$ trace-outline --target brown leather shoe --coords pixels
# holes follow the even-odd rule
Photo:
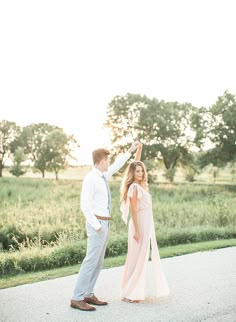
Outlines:
[[[84,311],[92,311],[96,310],[96,308],[87,304],[84,300],[71,300],[71,305],[69,305],[73,308],[74,308]]]
[[[102,305],[107,305],[108,303],[104,301],[99,300],[94,294],[91,298],[86,297],[85,296],[84,301],[90,304],[104,306]]]

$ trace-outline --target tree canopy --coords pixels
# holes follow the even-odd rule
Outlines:
[[[45,123],[31,124],[22,128],[17,127],[15,123],[9,122],[0,122],[0,134],[1,142],[0,152],[3,160],[6,154],[7,154],[9,158],[11,152],[11,158],[14,163],[11,173],[15,175],[20,175],[25,172],[21,169],[21,161],[30,160],[34,168],[40,171],[43,177],[45,177],[45,171],[50,171],[54,172],[57,179],[59,171],[67,167],[69,159],[75,159],[72,154],[73,149],[79,146],[73,135],[66,135],[62,129],[56,126]]]
[[[155,97],[151,99],[146,96],[142,96],[137,94],[128,94],[125,96],[116,96],[109,104],[107,112],[107,119],[105,125],[111,130],[112,142],[117,153],[124,150],[135,139],[141,140],[144,145],[143,154],[146,159],[162,160],[167,171],[173,171],[178,163],[184,165],[189,164],[192,159],[191,152],[194,147],[197,147],[196,142],[197,134],[194,125],[199,110],[188,103],[182,104],[175,102],[158,101]]]
[[[215,104],[210,107],[208,111],[208,121],[205,127],[206,137],[208,137],[213,146],[206,151],[207,152],[201,154],[199,158],[199,164],[203,167],[210,163],[216,166],[222,166],[229,162],[236,162],[236,97],[227,91],[222,95],[224,96],[219,96]]]
[[[1,122],[0,120],[0,177],[2,177],[2,172],[5,165],[6,160],[11,156],[11,145],[19,134],[20,132],[20,128],[15,122],[11,122],[6,120],[2,120]]]

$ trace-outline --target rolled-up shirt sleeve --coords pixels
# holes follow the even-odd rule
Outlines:
[[[93,203],[94,185],[91,179],[89,178],[87,178],[83,181],[81,193],[81,197],[80,204],[82,212],[85,217],[87,221],[94,229],[98,230],[101,226],[100,222],[98,220],[94,214],[92,208]]]
[[[107,172],[105,172],[105,175],[108,180],[114,173],[115,173],[119,171],[126,162],[131,156],[131,154],[128,150],[127,152],[117,157],[117,158],[111,166],[109,167]]]

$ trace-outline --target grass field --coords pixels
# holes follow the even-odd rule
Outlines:
[[[0,241],[6,250],[11,244],[14,248],[21,243],[25,243],[31,241],[35,243],[48,243],[68,239],[84,239],[86,236],[83,216],[80,209],[80,198],[81,182],[77,180],[49,180],[22,178],[2,178],[0,182]],[[154,220],[158,236],[167,235],[174,232],[179,234],[190,230],[219,229],[230,229],[236,225],[236,185],[178,184],[152,184],[150,189],[153,199]],[[119,206],[119,182],[111,182],[111,188],[113,203],[113,207],[111,231],[111,235],[125,235],[127,228],[122,221]]]
[[[83,167],[80,179],[76,179],[72,176],[72,172],[67,173],[68,179],[54,180],[28,177],[18,178],[7,176],[0,179],[0,249],[0,270],[1,274],[11,273],[11,269],[15,273],[48,268],[43,266],[46,258],[49,262],[48,267],[58,267],[78,262],[76,255],[78,245],[82,245],[80,259],[83,255],[84,244],[86,240],[85,219],[80,209],[81,178],[89,171],[90,167]],[[157,240],[160,247],[221,239],[236,238],[236,185],[229,181],[221,181],[221,184],[214,184],[201,181],[193,183],[179,182],[172,184],[161,182],[150,185],[150,191],[152,195],[154,218]],[[119,207],[119,194],[120,182],[119,177],[110,183],[113,202],[113,210],[108,255],[113,256],[125,254],[127,245],[127,226],[122,222]],[[74,174],[78,169],[72,168]]]

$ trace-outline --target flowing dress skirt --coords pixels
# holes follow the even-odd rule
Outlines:
[[[155,296],[159,298],[160,297],[168,296],[169,290],[165,276],[163,272],[160,258],[156,239],[153,219],[151,195],[147,192],[141,190],[138,208],[138,221],[140,237],[138,244],[133,237],[134,235],[134,227],[132,217],[129,221],[128,238],[128,250],[122,281],[121,294],[122,298],[133,300],[141,300],[145,299],[145,294],[147,279],[147,266],[150,254],[150,245],[151,247],[151,254],[152,270],[153,274],[152,279],[155,284]],[[139,189],[143,189],[139,187]]]

